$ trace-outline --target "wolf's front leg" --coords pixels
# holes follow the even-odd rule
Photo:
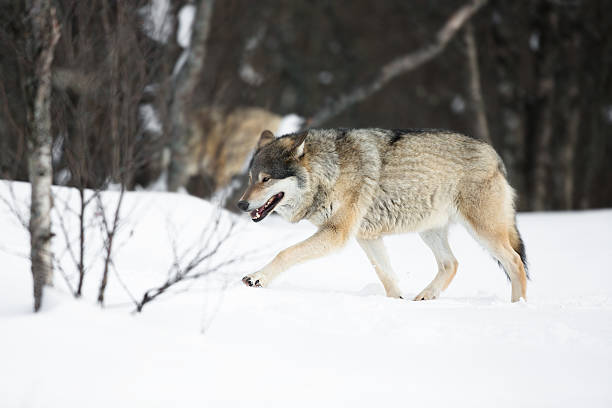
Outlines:
[[[350,236],[351,228],[341,224],[331,224],[322,227],[311,237],[282,251],[268,264],[262,270],[246,276],[241,280],[248,286],[265,287],[268,283],[282,272],[292,266],[308,260],[324,256],[341,247],[345,244]]]

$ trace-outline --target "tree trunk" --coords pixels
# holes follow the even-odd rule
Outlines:
[[[36,0],[29,5],[31,25],[31,30],[28,40],[28,50],[34,64],[34,73],[31,79],[31,100],[33,104],[28,114],[31,127],[28,143],[29,151],[29,178],[31,185],[31,212],[29,225],[31,240],[31,267],[34,285],[34,310],[38,311],[42,305],[43,286],[52,284],[51,220],[50,215],[51,209],[52,159],[51,154],[52,142],[50,108],[51,86],[51,68],[55,47],[61,35],[54,8],[50,6],[50,1]]]
[[[563,208],[567,210],[573,210],[576,206],[574,202],[575,180],[575,153],[579,136],[579,131],[581,112],[578,102],[573,101],[575,106],[571,107],[568,118],[567,140],[563,148],[562,154],[564,179],[563,198]],[[579,94],[576,88],[573,88],[576,89],[575,94]]]
[[[550,77],[540,79],[540,95],[542,95],[542,111],[538,128],[535,157],[534,184],[534,189],[532,209],[536,211],[543,211],[548,209],[548,196],[550,188],[550,179],[549,174],[552,161],[550,150],[553,131],[553,118],[554,86],[554,79]]]
[[[465,33],[466,51],[468,62],[470,81],[470,94],[473,112],[476,120],[476,136],[480,139],[492,145],[486,114],[485,106],[481,88],[480,74],[477,49],[473,26],[469,21],[466,26]]]
[[[105,292],[108,282],[108,278],[112,262],[114,241],[115,237],[120,226],[121,207],[125,193],[125,188],[122,183],[117,205],[115,208],[111,225],[108,221],[107,222],[105,211],[106,210],[101,196],[97,195],[98,206],[98,210],[101,214],[104,237],[104,262],[103,275],[99,287],[97,300],[100,306],[104,306]]]
[[[191,98],[204,70],[208,36],[212,19],[214,0],[198,0],[195,14],[190,47],[186,61],[176,77],[174,89],[169,111],[170,117],[170,130],[171,140],[170,145],[171,159],[168,171],[168,191],[176,191],[187,183],[187,166],[188,148],[192,135],[191,126],[189,122],[189,114],[191,110]]]
[[[568,84],[566,94],[564,98],[564,115],[567,121],[566,140],[561,152],[561,157],[563,188],[562,207],[567,210],[573,210],[576,206],[574,201],[575,189],[575,162],[576,150],[579,138],[582,107],[580,87],[578,73],[580,72],[578,62],[580,60],[581,40],[581,34],[578,30],[572,36],[570,43],[570,73],[566,80]]]
[[[537,93],[538,97],[538,108],[540,109],[539,122],[536,127],[536,135],[533,201],[532,209],[536,211],[543,211],[554,207],[550,204],[551,179],[550,174],[553,163],[551,152],[554,128],[554,111],[557,89],[555,71],[558,61],[556,57],[557,51],[557,16],[553,8],[543,18],[543,26],[547,31],[548,40],[543,42],[540,53],[542,56],[539,62],[539,76]]]
[[[101,11],[104,33],[109,43],[109,52],[108,59],[110,84],[108,84],[110,96],[109,103],[109,120],[110,130],[109,135],[111,146],[111,163],[110,176],[112,183],[118,183],[122,182],[120,175],[121,170],[120,165],[121,157],[120,152],[121,146],[119,126],[120,115],[119,110],[120,99],[119,80],[119,66],[122,62],[120,59],[119,38],[118,27],[112,27],[109,21],[110,13],[116,12],[118,18],[120,14],[121,3],[117,4],[116,8],[110,8],[108,0],[105,0]]]
[[[75,296],[79,298],[82,294],[82,288],[84,280],[85,270],[85,218],[86,204],[85,191],[83,187],[79,187],[80,210],[79,211],[79,255],[78,268],[79,278],[77,287]],[[79,186],[82,186],[81,182]]]

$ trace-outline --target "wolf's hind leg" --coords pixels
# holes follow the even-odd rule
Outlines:
[[[524,248],[515,224],[515,211],[513,205],[513,199],[514,193],[502,174],[499,173],[489,180],[478,184],[478,188],[471,191],[466,187],[467,193],[462,195],[459,205],[459,211],[463,217],[465,225],[472,234],[491,254],[500,263],[511,282],[512,287],[511,298],[512,302],[519,301],[521,297],[526,300],[526,283],[527,277],[525,267],[522,261],[525,256]]]
[[[520,256],[513,248],[510,242],[510,234],[507,230],[515,227],[501,228],[495,230],[479,225],[475,225],[471,224],[472,232],[476,238],[491,254],[499,263],[506,273],[511,282],[512,289],[511,296],[511,302],[517,302],[522,298],[526,301],[526,272]]]
[[[439,297],[439,294],[448,287],[455,275],[458,267],[458,263],[453,254],[449,246],[447,237],[448,233],[448,225],[442,228],[430,230],[420,233],[421,237],[431,250],[435,256],[438,267],[438,271],[436,276],[428,286],[416,296],[414,300],[430,300]]]
[[[356,239],[368,257],[384,287],[388,297],[401,298],[401,294],[398,286],[396,277],[393,271],[383,242],[382,238],[370,240],[362,239]]]

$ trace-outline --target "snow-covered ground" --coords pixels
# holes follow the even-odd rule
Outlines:
[[[383,406],[472,407],[612,407],[612,211],[519,215],[518,222],[526,244],[532,277],[526,303],[510,304],[510,285],[490,257],[459,226],[451,232],[451,245],[460,264],[456,279],[438,301],[417,302],[387,298],[366,258],[354,242],[335,255],[295,267],[265,289],[248,288],[239,283],[242,275],[262,265],[280,248],[308,236],[314,228],[304,222],[293,226],[273,216],[258,225],[240,217],[238,230],[222,253],[224,257],[256,252],[248,260],[149,303],[140,314],[132,314],[133,306],[115,274],[111,273],[105,310],[95,304],[101,261],[99,238],[93,237],[87,259],[90,266],[82,300],[73,300],[60,273],[55,276],[56,287],[46,291],[43,311],[32,314],[30,263],[20,255],[28,253],[28,236],[13,213],[0,200],[0,407],[216,407],[235,406],[296,407],[330,406],[373,407]],[[120,233],[115,263],[125,286],[135,296],[163,281],[172,262],[172,241],[180,252],[193,245],[216,212],[207,202],[183,195],[159,193],[127,193],[123,207],[125,223]],[[385,239],[405,297],[415,296],[433,277],[436,269],[433,256],[415,234]],[[30,189],[26,183],[12,183],[15,200],[8,191],[9,183],[0,182],[0,197],[23,206]],[[76,192],[64,188],[56,190],[55,207],[66,201],[76,207]],[[67,254],[62,259],[70,281],[76,279]],[[55,246],[63,249],[64,234],[56,229]],[[119,193],[106,192],[103,199],[112,206]],[[73,238],[77,224],[71,219],[67,234]],[[234,217],[223,213],[224,223]]]

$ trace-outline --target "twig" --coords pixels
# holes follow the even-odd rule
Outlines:
[[[76,297],[76,292],[74,288],[73,288],[69,278],[62,266],[60,260],[52,253],[53,262],[57,270],[59,271],[67,286],[72,295]]]
[[[108,280],[108,274],[112,256],[112,249],[114,238],[119,227],[120,217],[120,212],[125,191],[124,185],[122,184],[117,204],[113,215],[112,226],[109,226],[108,221],[106,217],[104,205],[100,197],[98,197],[98,209],[101,214],[102,224],[104,229],[103,231],[106,235],[104,241],[105,250],[106,250],[104,262],[103,276],[100,283],[97,302],[102,305],[104,301],[104,295]]]
[[[4,181],[5,185],[6,185],[11,196],[11,201],[4,197],[5,196],[0,195],[0,200],[6,205],[10,212],[14,214],[19,222],[25,230],[29,231],[29,222],[19,209],[19,204],[14,191],[13,184],[11,181]],[[27,203],[26,206],[30,206]]]
[[[144,306],[160,296],[179,283],[184,282],[194,281],[218,271],[223,268],[235,263],[242,261],[249,254],[245,254],[241,257],[233,257],[220,262],[210,267],[210,261],[217,256],[222,248],[229,240],[231,236],[235,233],[237,222],[233,219],[225,231],[216,237],[217,242],[211,246],[211,241],[220,230],[221,220],[221,214],[216,214],[214,223],[209,223],[203,228],[200,238],[197,242],[205,242],[194,252],[195,244],[180,255],[179,254],[175,237],[170,237],[173,249],[173,260],[168,272],[166,281],[156,287],[149,289],[144,293],[142,298],[137,304],[134,312],[141,312]],[[203,268],[198,272],[195,271],[200,268]]]
[[[114,263],[114,261],[111,261],[111,266],[117,280],[124,290],[130,299],[132,303],[136,306],[138,305],[138,302],[129,289],[121,277]]]

